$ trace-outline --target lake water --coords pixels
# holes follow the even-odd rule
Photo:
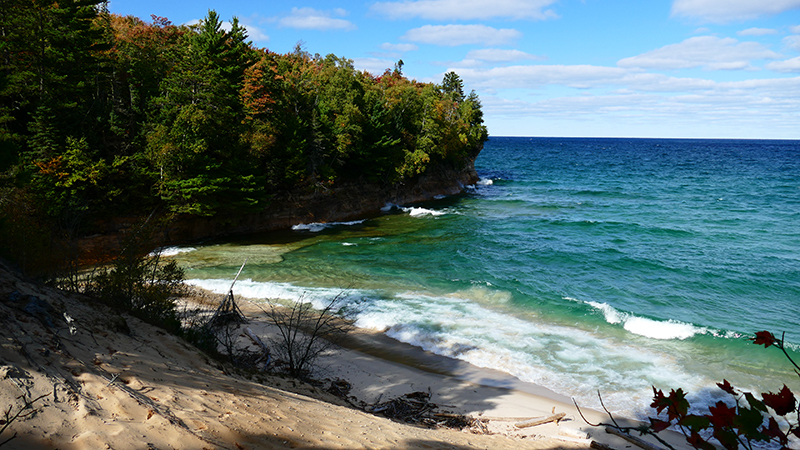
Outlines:
[[[417,206],[387,205],[384,214],[368,220],[335,224],[298,224],[294,230],[168,250],[185,266],[191,283],[224,293],[245,258],[249,260],[235,290],[241,296],[322,302],[341,293],[358,326],[376,330],[402,341],[479,366],[497,369],[577,399],[583,406],[598,407],[597,389],[612,411],[633,417],[648,415],[653,386],[666,390],[682,386],[696,402],[708,403],[724,396],[714,385],[724,378],[741,389],[777,392],[785,383],[798,392],[798,378],[778,350],[754,346],[745,338],[760,329],[786,333],[793,357],[800,362],[800,198],[800,141],[525,138],[491,137],[475,164],[482,181],[462,195]]]

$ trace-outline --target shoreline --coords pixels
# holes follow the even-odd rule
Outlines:
[[[350,395],[360,401],[371,404],[419,391],[430,391],[430,401],[440,406],[439,412],[456,413],[488,420],[488,428],[491,433],[520,439],[541,438],[555,439],[567,443],[588,445],[593,441],[619,448],[630,447],[629,443],[604,431],[604,427],[595,427],[585,422],[581,415],[593,423],[608,423],[611,419],[604,413],[587,408],[577,409],[570,398],[533,383],[524,382],[509,374],[497,370],[477,367],[467,362],[432,353],[416,346],[398,341],[380,332],[356,328],[333,350],[321,356],[317,365],[321,368],[316,376],[326,382],[341,379],[347,381],[352,387]],[[257,306],[262,300],[237,296],[236,302],[250,322],[246,326],[263,338],[272,332],[264,312]],[[545,417],[562,412],[566,416],[559,421],[528,428],[516,428],[515,423],[534,418]],[[661,434],[674,448],[686,448],[684,437],[677,432]],[[191,286],[204,293],[204,297],[221,299],[223,295]],[[627,419],[614,418],[623,426],[636,426],[637,422]],[[658,446],[655,440],[647,439]]]

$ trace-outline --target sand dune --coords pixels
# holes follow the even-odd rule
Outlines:
[[[575,430],[587,428],[570,406],[555,399],[513,389],[488,387],[470,381],[468,368],[448,367],[456,376],[443,375],[424,363],[424,355],[409,356],[401,346],[394,358],[421,364],[426,371],[375,356],[375,352],[386,352],[386,348],[367,348],[370,336],[362,336],[361,350],[343,349],[326,356],[327,376],[346,379],[354,385],[351,394],[365,401],[431,388],[432,400],[448,410],[491,417],[492,436],[447,429],[429,429],[397,423],[350,407],[341,399],[310,385],[294,380],[263,374],[251,379],[222,366],[178,338],[134,318],[30,282],[0,266],[0,312],[2,343],[0,350],[0,400],[15,414],[28,400],[44,396],[32,405],[36,412],[16,421],[0,436],[0,442],[17,434],[4,448],[113,449],[368,449],[399,448],[464,449],[468,448],[515,449],[588,448],[588,441]],[[547,415],[554,409],[568,413],[561,425],[552,424],[518,430],[512,425],[517,418]],[[268,327],[258,320],[257,311],[243,303],[255,332],[268,333]],[[595,438],[624,449],[628,445],[596,430],[588,430]],[[472,376],[487,377],[482,371]]]

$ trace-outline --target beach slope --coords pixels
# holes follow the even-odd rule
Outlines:
[[[558,433],[560,427],[552,423],[522,437],[509,436],[500,430],[492,436],[445,429],[434,430],[401,424],[359,410],[321,389],[290,379],[265,376],[257,382],[234,373],[174,336],[131,317],[29,281],[0,264],[0,308],[2,344],[0,351],[0,398],[13,415],[34,399],[38,399],[0,435],[0,442],[15,435],[5,448],[114,449],[247,449],[270,448],[335,449],[423,448],[458,449],[475,448],[514,449],[587,448],[588,440]],[[405,366],[353,350],[342,361],[336,373],[356,379],[375,377],[378,383],[362,383],[354,387],[354,393],[366,397],[404,393],[432,388],[438,401],[452,403],[452,409],[512,416],[536,403],[530,413],[551,408],[548,398],[531,404],[532,396],[521,396],[508,390],[483,391],[488,388]],[[380,394],[374,391],[380,384],[388,388]],[[566,418],[579,427],[571,411]],[[512,427],[512,421],[496,421]]]

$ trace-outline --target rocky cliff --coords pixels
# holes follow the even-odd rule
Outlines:
[[[168,245],[221,237],[285,229],[300,223],[331,222],[361,219],[379,214],[386,204],[404,205],[432,200],[439,197],[459,194],[469,185],[475,184],[479,179],[474,167],[474,159],[470,159],[462,168],[443,165],[435,166],[419,176],[393,185],[384,185],[376,183],[349,183],[313,192],[294,192],[278,196],[260,212],[240,215],[217,215],[209,217],[181,216],[173,218],[158,239],[158,245]],[[142,223],[143,217],[118,218],[106,225],[106,232],[80,239],[79,246],[82,250],[84,260],[94,260],[113,255],[118,249],[123,236]]]

